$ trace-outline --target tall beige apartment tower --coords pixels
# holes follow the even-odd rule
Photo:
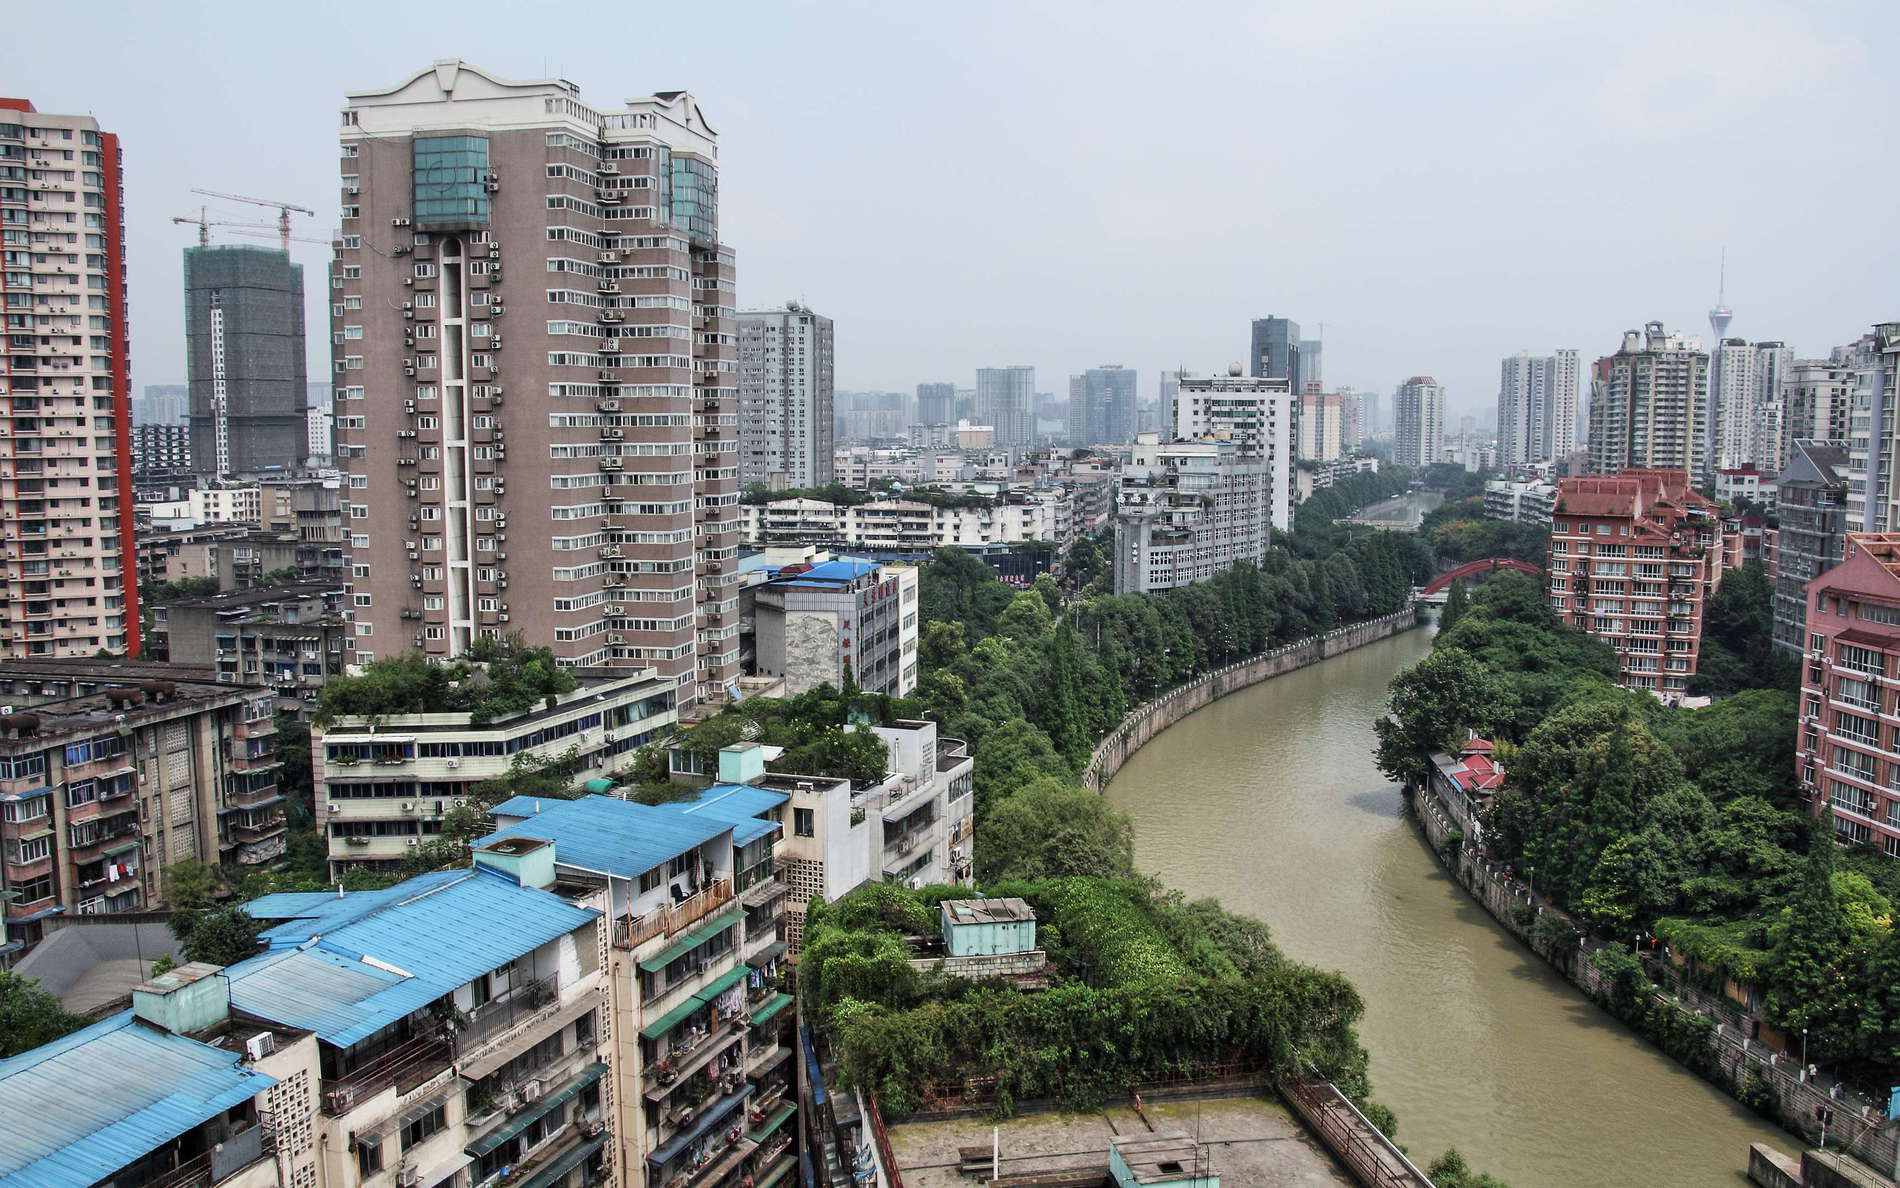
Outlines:
[[[0,304],[4,309],[7,348],[0,359],[0,583],[0,658],[90,658],[97,650],[136,654],[139,641],[135,544],[133,537],[122,170],[119,140],[90,117],[43,114],[26,100],[0,98]]]
[[[679,680],[679,706],[720,696],[738,674],[738,477],[733,253],[718,242],[716,135],[690,93],[669,90],[610,111],[589,106],[567,80],[505,81],[449,59],[389,89],[351,94],[342,115],[340,178],[342,221],[332,278],[336,454],[347,474],[356,662],[411,650],[447,659],[480,637],[520,632],[570,665],[651,667]]]

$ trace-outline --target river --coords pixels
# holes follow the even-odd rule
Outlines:
[[[1420,628],[1232,694],[1181,721],[1136,753],[1106,790],[1110,802],[1134,818],[1136,864],[1193,897],[1210,896],[1267,922],[1287,955],[1349,976],[1367,1002],[1360,1037],[1370,1053],[1374,1097],[1397,1111],[1399,1136],[1421,1166],[1455,1144],[1473,1165],[1522,1188],[1546,1186],[1741,1186],[1749,1143],[1766,1140],[1790,1152],[1800,1146],[1626,1031],[1493,923],[1444,872],[1403,813],[1400,793],[1372,765],[1372,724],[1382,711],[1387,680],[1430,650],[1430,633]]]

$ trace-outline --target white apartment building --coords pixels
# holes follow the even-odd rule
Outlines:
[[[138,513],[151,519],[156,527],[193,527],[206,524],[264,523],[264,493],[259,486],[227,486],[221,485],[187,491],[184,499],[137,505]]]
[[[607,676],[583,674],[576,690],[559,698],[554,705],[477,725],[467,712],[381,715],[373,721],[348,717],[312,731],[311,758],[317,820],[326,840],[331,872],[337,876],[352,868],[394,870],[413,848],[439,835],[445,814],[462,802],[474,784],[503,775],[519,756],[549,761],[574,750],[582,763],[574,783],[611,774],[658,731],[677,722],[674,680],[647,670]]]
[[[1270,544],[1270,506],[1287,488],[1271,479],[1268,462],[1232,441],[1160,442],[1156,433],[1137,436],[1130,462],[1121,469],[1116,507],[1114,588],[1117,593],[1148,593],[1198,582],[1243,561],[1262,561]],[[1189,403],[1189,380],[1184,380],[1179,400]]]
[[[1793,443],[1800,440],[1843,441],[1848,438],[1850,410],[1854,386],[1854,372],[1846,357],[1846,348],[1841,348],[1829,359],[1795,359],[1788,364],[1781,387],[1782,420],[1782,457],[1784,461],[1793,457]]]
[[[1225,376],[1180,378],[1175,397],[1174,437],[1180,441],[1233,442],[1237,454],[1261,465],[1267,480],[1263,513],[1269,526],[1282,531],[1290,530],[1295,491],[1293,467],[1297,444],[1296,417],[1297,404],[1288,379],[1240,375],[1237,364]]]
[[[1484,514],[1487,519],[1549,526],[1551,522],[1557,491],[1557,484],[1548,480],[1513,481],[1509,480],[1491,480],[1486,483],[1484,497]]]
[[[1900,402],[1900,322],[1879,323],[1857,342],[1834,353],[1846,362],[1853,376],[1848,439],[1848,480],[1846,502],[1846,532],[1889,532],[1900,529],[1900,498],[1893,478],[1900,465],[1900,436],[1893,428]]]
[[[1445,461],[1444,389],[1430,376],[1414,376],[1398,386],[1395,398],[1395,422],[1393,442],[1393,460],[1395,464],[1417,467]]]
[[[1072,531],[1070,506],[1064,492],[1046,489],[1019,496],[1013,494],[1000,503],[982,507],[944,507],[916,500],[888,499],[847,506],[813,499],[791,499],[741,505],[744,539],[756,546],[776,544],[814,544],[884,553],[927,553],[943,546],[1048,541],[1066,545]]]
[[[740,480],[743,486],[763,485],[773,490],[820,487],[833,481],[834,409],[833,322],[792,301],[780,309],[738,312],[737,317],[739,369],[739,443]]]
[[[0,99],[0,238],[6,266],[0,270],[0,301],[11,346],[0,359],[0,516],[0,574],[15,595],[0,605],[0,656],[14,658],[78,658],[104,651],[136,654],[140,646],[131,466],[124,204],[120,141],[89,116],[41,114],[25,99]]]
[[[1784,388],[1792,368],[1793,352],[1781,342],[1749,343],[1736,337],[1722,340],[1711,357],[1709,402],[1714,440],[1709,463],[1716,470],[1758,466],[1768,473],[1778,472],[1783,454]]]
[[[1299,438],[1297,457],[1302,460],[1317,462],[1330,462],[1340,457],[1345,448],[1346,437],[1341,393],[1308,392],[1299,396],[1299,414],[1297,418]]]

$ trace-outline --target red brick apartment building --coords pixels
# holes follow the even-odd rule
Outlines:
[[[1611,476],[1562,479],[1555,505],[1547,564],[1549,603],[1559,616],[1578,629],[1611,643],[1618,655],[1621,684],[1669,698],[1683,697],[1696,670],[1705,607],[1720,585],[1727,559],[1727,540],[1717,505],[1691,488],[1685,471],[1633,469]]]
[[[1797,760],[1800,785],[1815,813],[1830,812],[1841,841],[1877,844],[1890,856],[1900,856],[1900,533],[1852,533],[1845,537],[1845,560],[1807,584],[1807,634]]]

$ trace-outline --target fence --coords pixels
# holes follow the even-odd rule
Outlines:
[[[1287,1078],[1279,1086],[1284,1097],[1303,1120],[1366,1188],[1434,1188],[1431,1180],[1420,1170],[1330,1082]]]
[[[1185,716],[1234,691],[1392,635],[1418,625],[1420,611],[1415,607],[1339,628],[1221,667],[1136,707],[1096,747],[1083,774],[1084,785],[1099,791],[1143,744]]]
[[[1782,1124],[1811,1141],[1822,1141],[1843,1149],[1884,1174],[1892,1174],[1900,1163],[1900,1129],[1863,1096],[1831,1079],[1808,1079],[1798,1061],[1747,1037],[1743,1015],[1730,1004],[1708,997],[1683,984],[1679,974],[1664,962],[1645,961],[1652,978],[1659,975],[1670,985],[1652,990],[1653,1001],[1668,1008],[1702,1016],[1717,1024],[1710,1037],[1721,1076],[1707,1079],[1732,1096],[1741,1085],[1758,1079],[1772,1093]],[[1455,857],[1446,841],[1456,826],[1432,789],[1415,790],[1408,798],[1427,841],[1459,882],[1505,930],[1531,948],[1530,925],[1518,923],[1519,910],[1530,907],[1534,916],[1553,912],[1580,935],[1578,950],[1549,964],[1595,1000],[1605,1000],[1610,988],[1592,958],[1605,945],[1567,913],[1538,901],[1530,887],[1507,868],[1460,847]]]

